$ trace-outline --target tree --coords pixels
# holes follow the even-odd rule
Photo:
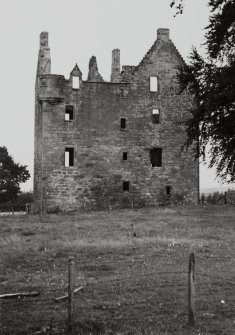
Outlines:
[[[183,12],[184,4],[183,0],[175,0],[171,1],[171,2],[170,6],[175,8],[176,10],[175,16],[179,14],[182,14]]]
[[[223,182],[235,182],[235,0],[209,0],[208,4],[210,8],[209,24],[206,28],[205,40],[206,54],[203,58],[195,48],[191,52],[189,65],[182,66],[178,77],[181,89],[181,92],[187,88],[195,97],[195,103],[191,111],[192,117],[187,123],[187,140],[186,147],[189,147],[194,141],[199,139],[199,150],[195,149],[195,156],[201,156],[205,161],[205,155],[206,147],[210,144],[209,167],[215,166],[217,175]],[[176,8],[176,14],[182,13],[184,2],[181,0],[172,1],[171,6]]]
[[[20,188],[20,183],[22,183],[30,178],[29,170],[28,172],[27,167],[14,162],[12,157],[9,155],[6,147],[0,147],[0,202],[5,202],[9,201],[14,202],[16,201],[18,195],[21,193]]]

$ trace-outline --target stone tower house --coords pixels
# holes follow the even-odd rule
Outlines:
[[[124,65],[120,70],[120,50],[116,49],[112,53],[111,82],[104,81],[98,70],[96,57],[92,56],[89,63],[89,71],[87,80],[83,80],[82,73],[76,63],[67,80],[63,75],[50,74],[51,62],[47,31],[41,33],[36,82],[35,111],[34,201],[36,210],[48,210],[56,206],[62,210],[99,209],[152,205],[156,205],[168,197],[197,203],[199,191],[199,168],[198,161],[194,159],[192,151],[182,152],[181,147],[186,137],[185,128],[181,123],[190,117],[189,109],[192,103],[192,97],[186,92],[178,94],[179,89],[176,77],[177,67],[183,64],[183,60],[170,38],[168,29],[158,29],[155,42],[137,66]]]

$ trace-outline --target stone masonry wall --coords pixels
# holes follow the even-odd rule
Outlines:
[[[184,127],[181,123],[190,117],[189,109],[192,103],[192,97],[186,93],[179,95],[176,77],[177,66],[182,64],[182,59],[174,45],[164,31],[163,37],[159,34],[155,43],[137,67],[131,67],[131,78],[128,83],[124,72],[125,81],[111,83],[82,81],[79,90],[72,89],[70,80],[65,80],[64,76],[47,75],[43,76],[43,85],[38,87],[37,92],[37,108],[37,116],[35,130],[35,180],[39,180],[35,185],[35,200],[36,208],[40,207],[40,199],[43,199],[43,210],[56,206],[63,210],[78,209],[97,209],[153,205],[157,205],[166,194],[166,187],[170,185],[172,196],[179,195],[187,201],[197,203],[199,188],[199,177],[198,162],[193,159],[192,150],[181,152],[181,147],[185,140],[186,136]],[[149,152],[154,147],[162,148],[162,167],[151,167]],[[74,147],[74,166],[65,167],[64,160],[64,152],[66,147]],[[158,76],[159,88],[157,92],[150,92],[149,76]],[[74,115],[72,121],[65,121],[65,105],[74,105]],[[155,107],[160,110],[160,123],[155,125],[152,121],[152,111]],[[126,118],[126,128],[122,130],[120,126],[120,118]],[[123,191],[123,181],[129,181],[129,191]],[[123,152],[127,152],[127,160],[123,160]]]

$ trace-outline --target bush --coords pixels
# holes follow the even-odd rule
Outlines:
[[[33,201],[33,193],[31,192],[23,192],[17,197],[17,201],[13,202],[9,201],[8,202],[0,203],[0,212],[11,212],[12,210],[17,211],[25,211],[26,209],[26,204],[32,203]]]

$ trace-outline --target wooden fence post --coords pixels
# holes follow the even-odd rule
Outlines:
[[[73,321],[74,303],[74,257],[70,256],[69,258],[68,275],[68,332],[71,333],[72,331],[73,325]]]
[[[194,315],[195,299],[195,290],[194,286],[195,274],[195,257],[194,253],[190,253],[189,258],[188,277],[188,325],[193,326],[195,325]]]
[[[228,204],[228,194],[226,191],[224,194],[224,204]]]

